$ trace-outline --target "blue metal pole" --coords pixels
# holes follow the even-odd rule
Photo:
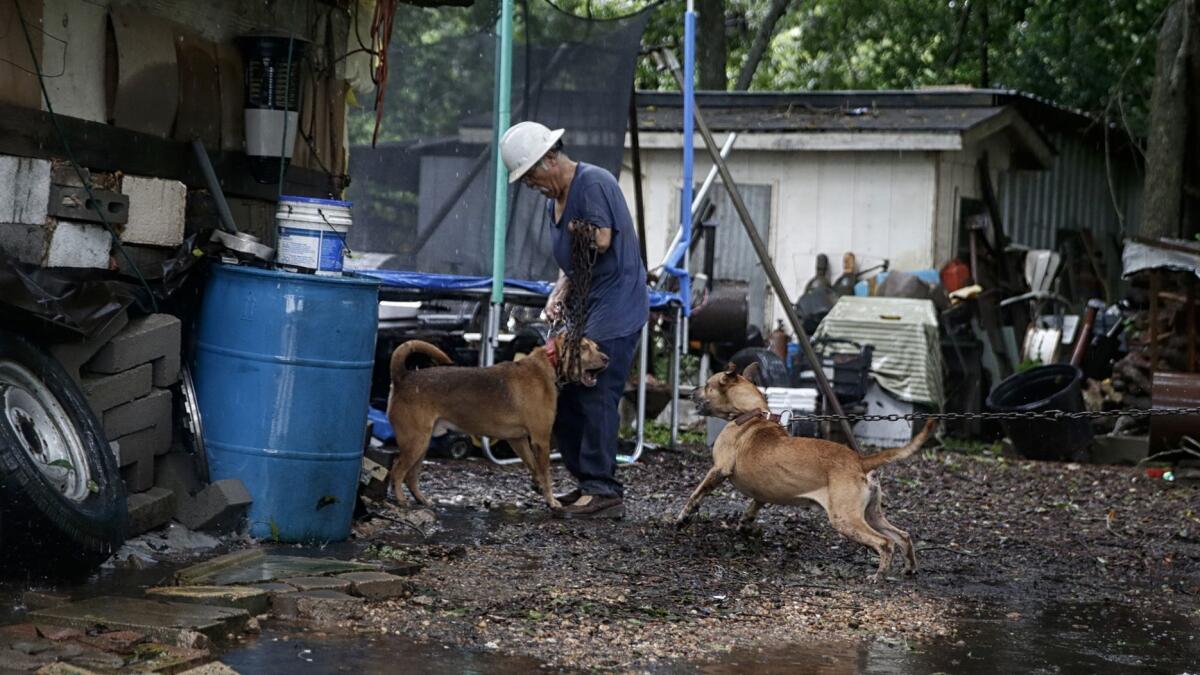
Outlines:
[[[683,193],[680,206],[680,230],[682,234],[681,242],[684,246],[683,273],[680,277],[680,292],[683,303],[683,313],[685,317],[690,316],[690,275],[688,271],[689,255],[692,233],[691,205],[693,196],[694,128],[694,89],[695,35],[696,17],[693,0],[688,0],[685,16],[684,45],[683,122]]]

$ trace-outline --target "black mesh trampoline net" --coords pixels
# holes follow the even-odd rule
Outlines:
[[[389,51],[384,113],[378,145],[369,146],[374,110],[352,113],[349,199],[355,203],[348,243],[354,251],[391,255],[370,257],[383,268],[426,272],[489,276],[492,270],[493,210],[493,103],[495,95],[496,21],[498,2],[478,0],[472,8],[430,10],[404,5],[398,6],[392,46]],[[569,157],[604,167],[619,176],[636,59],[650,9],[623,19],[593,21],[562,13],[542,0],[519,0],[515,3],[511,109],[511,123],[530,119],[566,131],[563,140]],[[529,188],[509,186],[506,277],[552,280],[557,274],[553,260],[544,197]]]

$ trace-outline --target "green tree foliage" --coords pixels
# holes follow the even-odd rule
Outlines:
[[[937,85],[987,86],[1025,91],[1092,113],[1122,115],[1136,133],[1143,133],[1154,69],[1154,45],[1157,27],[1169,0],[845,0],[793,0],[752,83],[751,90],[903,89]],[[726,0],[726,32],[729,52],[728,73],[733,82],[753,38],[753,30],[767,12],[770,0]],[[680,44],[684,1],[670,0],[657,9],[643,41],[647,44]],[[674,89],[674,83],[646,60],[639,70],[638,85],[645,88]],[[988,81],[983,81],[982,45],[987,44]],[[586,0],[561,0],[562,6],[577,9],[586,5]],[[611,3],[621,13],[640,3],[626,1]],[[594,0],[593,13],[600,14],[608,3]]]
[[[751,83],[751,90],[903,89],[940,85],[984,86],[1020,90],[1127,124],[1134,133],[1144,135],[1154,69],[1156,31],[1169,0],[800,0],[792,0]],[[480,0],[472,8],[406,9],[398,15],[394,40],[431,46],[416,58],[461,58],[464,79],[491,78],[491,72],[471,73],[480,64],[492,65],[492,55],[440,51],[432,46],[447,38],[490,29],[497,3]],[[440,81],[412,82],[398,98],[389,99],[382,139],[410,138],[414,132],[437,132],[438,119],[458,122],[450,110],[466,104],[452,93],[478,89]],[[756,30],[769,8],[770,0],[724,0],[728,82],[735,82]],[[672,45],[681,53],[684,0],[667,0],[655,8],[643,40],[643,45]],[[563,11],[602,20],[648,7],[654,0],[553,0]],[[657,71],[651,59],[642,58],[636,75],[638,88],[675,90],[671,76]],[[353,121],[352,137],[357,140],[370,135],[365,114]],[[516,1],[519,33],[521,0]]]

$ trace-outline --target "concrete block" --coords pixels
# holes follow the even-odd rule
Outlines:
[[[164,454],[169,449],[171,442],[171,428],[167,423],[158,425],[132,433],[114,440],[118,447],[117,451],[118,465],[124,467],[140,461],[150,461],[153,465],[155,456]]]
[[[118,406],[104,412],[102,421],[106,437],[110,439],[117,439],[135,432],[157,426],[171,427],[172,395],[170,391],[165,389],[153,389],[149,395]]]
[[[67,604],[72,600],[69,594],[60,592],[43,590],[30,590],[22,593],[22,601],[25,606],[32,610],[42,609]]]
[[[125,175],[121,179],[121,192],[130,197],[129,218],[121,235],[122,242],[137,244],[174,247],[183,243],[187,192],[186,185],[178,181]]]
[[[281,582],[293,587],[300,591],[331,590],[342,592],[348,592],[352,584],[351,580],[338,577],[314,577],[296,577],[281,579]]]
[[[0,226],[0,250],[22,262],[45,267],[89,268],[108,269],[110,260],[111,238],[102,225],[55,219],[51,218],[48,223],[39,225],[13,224],[6,223]]]
[[[11,156],[0,156],[0,222],[33,225],[45,224],[48,219],[47,211],[51,178],[51,161]]]
[[[98,373],[113,374],[173,354],[178,355],[181,350],[181,332],[180,321],[174,316],[167,314],[152,314],[147,316],[131,320],[128,325],[97,353],[86,365],[86,369]]]
[[[360,618],[363,613],[363,600],[340,592],[328,590],[315,590],[278,595],[273,604],[273,611],[278,618],[308,620],[317,625],[333,625],[346,620]]]
[[[270,597],[266,590],[257,587],[237,586],[167,586],[148,589],[146,592],[148,597],[169,601],[246,609],[253,617],[264,613],[269,609]]]
[[[164,388],[172,386],[179,381],[181,365],[181,354],[177,351],[152,361],[153,377],[153,382],[154,386]]]
[[[176,497],[174,493],[162,488],[152,488],[146,491],[129,495],[127,499],[129,517],[130,535],[134,536],[163,525],[170,521],[176,510]]]
[[[175,249],[163,247],[145,246],[125,243],[123,247],[124,253],[113,251],[119,271],[130,276],[135,276],[139,271],[146,279],[161,279],[163,275],[162,264],[173,256]]]
[[[239,675],[238,671],[219,661],[213,662],[184,671],[177,675]]]
[[[224,479],[212,483],[181,504],[176,518],[190,529],[223,532],[233,531],[239,527],[253,498],[239,479]]]
[[[149,490],[153,487],[153,459],[138,461],[120,469],[121,475],[126,487],[127,492],[132,494]]]
[[[109,596],[102,596],[63,606],[31,613],[30,619],[40,624],[60,625],[89,630],[100,624],[110,629],[141,632],[156,640],[173,643],[181,632],[190,630],[202,633],[213,639],[223,639],[227,634],[240,632],[249,620],[249,614],[241,609],[179,603],[169,603],[143,599]]]
[[[197,471],[195,458],[191,454],[183,452],[169,452],[155,459],[155,486],[171,490],[182,500],[190,499],[191,495],[200,490],[201,486]]]
[[[91,359],[128,325],[129,321],[128,312],[122,311],[113,316],[107,324],[90,336],[80,340],[56,344],[51,347],[51,352],[64,368],[80,383],[80,368]]]
[[[350,581],[350,593],[355,596],[371,599],[384,599],[397,597],[410,593],[413,587],[412,582],[402,577],[396,576],[382,572],[354,572],[338,575],[338,579]]]
[[[111,375],[101,375],[81,374],[81,386],[94,412],[98,414],[147,395],[151,393],[153,378],[153,367],[149,364],[145,364]]]

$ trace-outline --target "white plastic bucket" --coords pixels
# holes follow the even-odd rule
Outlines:
[[[313,271],[321,275],[341,275],[343,270],[345,247],[345,238],[351,223],[351,202],[303,197],[285,196],[280,198],[276,219],[278,237],[276,263],[281,266]]]

